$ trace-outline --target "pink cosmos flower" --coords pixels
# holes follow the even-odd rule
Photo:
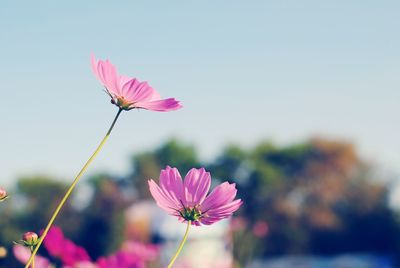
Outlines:
[[[241,199],[234,200],[237,192],[235,185],[225,182],[219,185],[207,196],[211,182],[211,176],[209,172],[206,172],[204,168],[198,169],[193,168],[188,173],[183,181],[177,169],[167,166],[166,169],[162,170],[160,176],[160,187],[152,180],[148,181],[150,191],[158,206],[165,210],[170,214],[176,216],[183,222],[190,221],[192,225],[210,225],[222,219],[227,218],[240,207],[242,203]]]
[[[153,89],[147,82],[140,82],[135,78],[131,78],[126,76],[118,75],[117,71],[114,65],[107,60],[105,61],[95,59],[94,55],[92,55],[91,62],[93,72],[106,88],[106,91],[111,98],[111,102],[124,110],[130,110],[135,108],[139,108],[156,111],[169,111],[176,110],[182,107],[179,102],[173,98],[162,99],[158,92]]]

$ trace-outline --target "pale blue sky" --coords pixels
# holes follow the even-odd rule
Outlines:
[[[116,111],[91,72],[89,61],[91,51],[101,58],[109,58],[118,68],[121,73],[148,81],[162,96],[179,98],[185,107],[180,111],[168,113],[133,111],[123,114],[109,142],[91,168],[89,174],[100,171],[127,172],[130,154],[159,145],[170,136],[176,136],[196,145],[204,158],[212,158],[227,142],[236,142],[246,146],[251,146],[263,139],[271,139],[283,144],[300,141],[314,135],[322,135],[354,142],[366,158],[394,171],[400,172],[400,105],[400,1],[187,1],[16,1],[6,0],[0,3],[0,69],[2,101],[0,108],[1,135],[0,144],[0,184],[8,184],[19,175],[38,173],[49,174],[70,180],[93,150],[106,130]]]

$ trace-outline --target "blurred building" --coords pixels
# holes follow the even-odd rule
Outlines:
[[[139,240],[145,242],[154,242],[161,246],[161,262],[165,267],[174,254],[184,234],[186,227],[184,223],[179,222],[177,218],[167,214],[157,206],[154,202],[145,201],[136,203],[126,210],[126,228],[125,230],[127,239]],[[228,228],[229,221],[225,220],[209,226],[192,226],[189,233],[188,239],[184,248],[175,263],[174,267],[179,268],[202,268],[206,267],[213,268],[224,268],[233,267],[232,243]]]

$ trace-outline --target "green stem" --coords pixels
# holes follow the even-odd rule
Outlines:
[[[31,264],[31,268],[35,268],[34,258],[33,257]],[[32,246],[30,248],[31,254],[32,256],[33,252],[34,247]]]
[[[167,268],[171,268],[176,259],[180,253],[186,241],[189,231],[191,223],[191,221],[188,221],[186,231],[182,240],[174,256],[171,260],[167,267]]]
[[[65,194],[49,221],[34,250],[33,250],[29,260],[25,267],[25,268],[29,268],[29,266],[33,261],[34,257],[36,254],[48,232],[64,204],[69,197],[79,180],[90,164],[94,159],[104,145],[110,135],[113,128],[119,116],[123,110],[120,108],[113,121],[110,127],[105,136],[96,149],[75,178],[71,185],[68,189]]]

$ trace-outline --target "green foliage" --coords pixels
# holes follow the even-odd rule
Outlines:
[[[117,181],[112,177],[104,175],[99,175],[94,177],[90,180],[94,188],[94,193],[90,203],[81,213],[82,223],[79,232],[79,236],[77,240],[78,244],[83,246],[94,259],[107,255],[117,250],[123,240],[124,218],[123,216],[125,204],[125,200]]]
[[[61,199],[67,188],[67,186],[63,183],[47,177],[35,176],[37,177],[25,177],[18,180],[17,187],[17,196],[20,196],[24,202],[25,206],[18,216],[18,220],[21,224],[21,227],[25,229],[40,230],[45,225]]]
[[[158,163],[161,167],[170,166],[177,167],[181,172],[185,174],[192,168],[200,165],[195,149],[193,146],[182,143],[175,139],[170,139],[172,140],[167,141],[164,145],[157,149],[154,153]]]
[[[193,167],[199,167],[200,165],[196,152],[194,147],[180,142],[175,139],[171,139],[154,151],[146,152],[141,153],[133,157],[132,165],[133,171],[129,178],[133,183],[137,191],[138,197],[144,198],[149,197],[149,192],[147,186],[147,181],[149,178],[158,179],[161,169],[164,169],[167,165],[178,168],[183,177],[189,169]]]

